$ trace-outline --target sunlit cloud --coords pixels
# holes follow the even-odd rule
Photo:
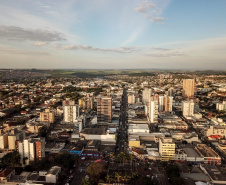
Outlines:
[[[56,31],[43,30],[39,29],[34,30],[32,29],[25,29],[20,27],[12,26],[0,26],[0,38],[2,39],[13,40],[24,41],[28,40],[35,41],[44,41],[42,42],[48,41],[46,42],[59,41],[66,40],[63,34]]]

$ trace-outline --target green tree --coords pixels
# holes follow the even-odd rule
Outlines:
[[[12,152],[11,152],[7,154],[4,156],[3,157],[1,161],[1,164],[3,167],[8,166],[20,166],[20,154],[16,151]]]
[[[86,172],[90,175],[91,179],[97,182],[99,181],[99,179],[103,178],[103,180],[105,176],[107,171],[105,163],[101,162],[95,162],[97,163],[93,163],[88,166],[86,170]]]

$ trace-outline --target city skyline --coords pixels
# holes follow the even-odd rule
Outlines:
[[[226,5],[226,1],[220,0],[216,2],[211,0],[199,1],[159,0],[145,1],[137,0],[131,1],[127,0],[119,1],[108,0],[82,1],[75,0],[63,1],[33,1],[21,0],[17,1],[9,0],[7,1],[1,1],[0,10],[0,51],[1,57],[0,64],[0,68],[44,68],[48,69],[53,68],[94,69],[130,69],[145,68],[152,69],[156,68],[161,69],[170,69],[225,70],[226,48],[226,37],[225,33],[226,29],[226,15],[224,8]]]

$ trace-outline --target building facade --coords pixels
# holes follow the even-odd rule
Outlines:
[[[110,97],[98,97],[97,100],[97,122],[111,122],[112,120],[112,98]]]
[[[191,98],[189,97],[194,97],[195,82],[195,80],[193,79],[183,79],[183,96],[186,97]]]

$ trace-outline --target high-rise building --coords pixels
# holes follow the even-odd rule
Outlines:
[[[77,118],[79,117],[79,106],[77,105],[67,105],[63,106],[64,117],[63,121],[66,123],[75,123]]]
[[[175,93],[174,87],[173,89],[172,87],[168,89],[167,94],[168,96],[172,96],[173,97]]]
[[[133,94],[129,94],[128,97],[128,104],[134,104],[136,102],[135,95]]]
[[[172,111],[172,105],[173,97],[165,95],[163,96],[159,96],[159,112],[167,111],[169,111],[167,112]]]
[[[26,161],[27,165],[30,161],[39,160],[45,157],[45,138],[31,138],[27,139],[22,140],[24,141],[19,142],[19,153],[21,157],[21,161],[23,164],[23,160],[26,159]]]
[[[93,100],[94,102],[93,97],[84,97],[80,99],[79,100],[79,107],[83,110],[89,110],[93,109]]]
[[[193,100],[188,100],[190,101],[183,101],[182,104],[182,108],[183,114],[185,117],[189,117],[194,115],[194,106],[195,104]]]
[[[75,105],[75,101],[71,100],[69,99],[71,98],[65,98],[67,99],[62,102],[62,106],[73,105]]]
[[[152,94],[152,89],[148,88],[145,88],[142,93],[142,102],[145,104],[148,102]]]
[[[1,129],[0,132],[0,149],[6,149],[8,146],[8,133],[3,133]]]
[[[103,97],[99,96],[97,99],[97,122],[111,122],[112,120],[112,98],[110,97]]]
[[[147,103],[145,107],[147,111],[146,110],[146,114],[150,122],[152,123],[157,121],[158,113],[158,102],[153,100],[151,100],[151,97],[148,103]]]
[[[12,129],[8,136],[8,148],[14,150],[16,149],[16,141],[19,141],[24,139],[25,137],[25,132],[24,130],[20,131],[19,131],[16,129]]]
[[[40,112],[40,121],[42,122],[53,123],[55,120],[55,114],[52,110],[51,112],[50,109],[45,109],[45,112]]]
[[[159,141],[159,152],[161,156],[163,162],[164,161],[174,160],[175,150],[175,143],[173,143],[172,138],[161,138]]]
[[[190,97],[188,98],[193,97],[194,97],[195,82],[195,80],[193,79],[183,79],[183,96],[186,97]]]
[[[216,110],[222,111],[226,110],[226,101],[221,102],[223,103],[216,103]]]

